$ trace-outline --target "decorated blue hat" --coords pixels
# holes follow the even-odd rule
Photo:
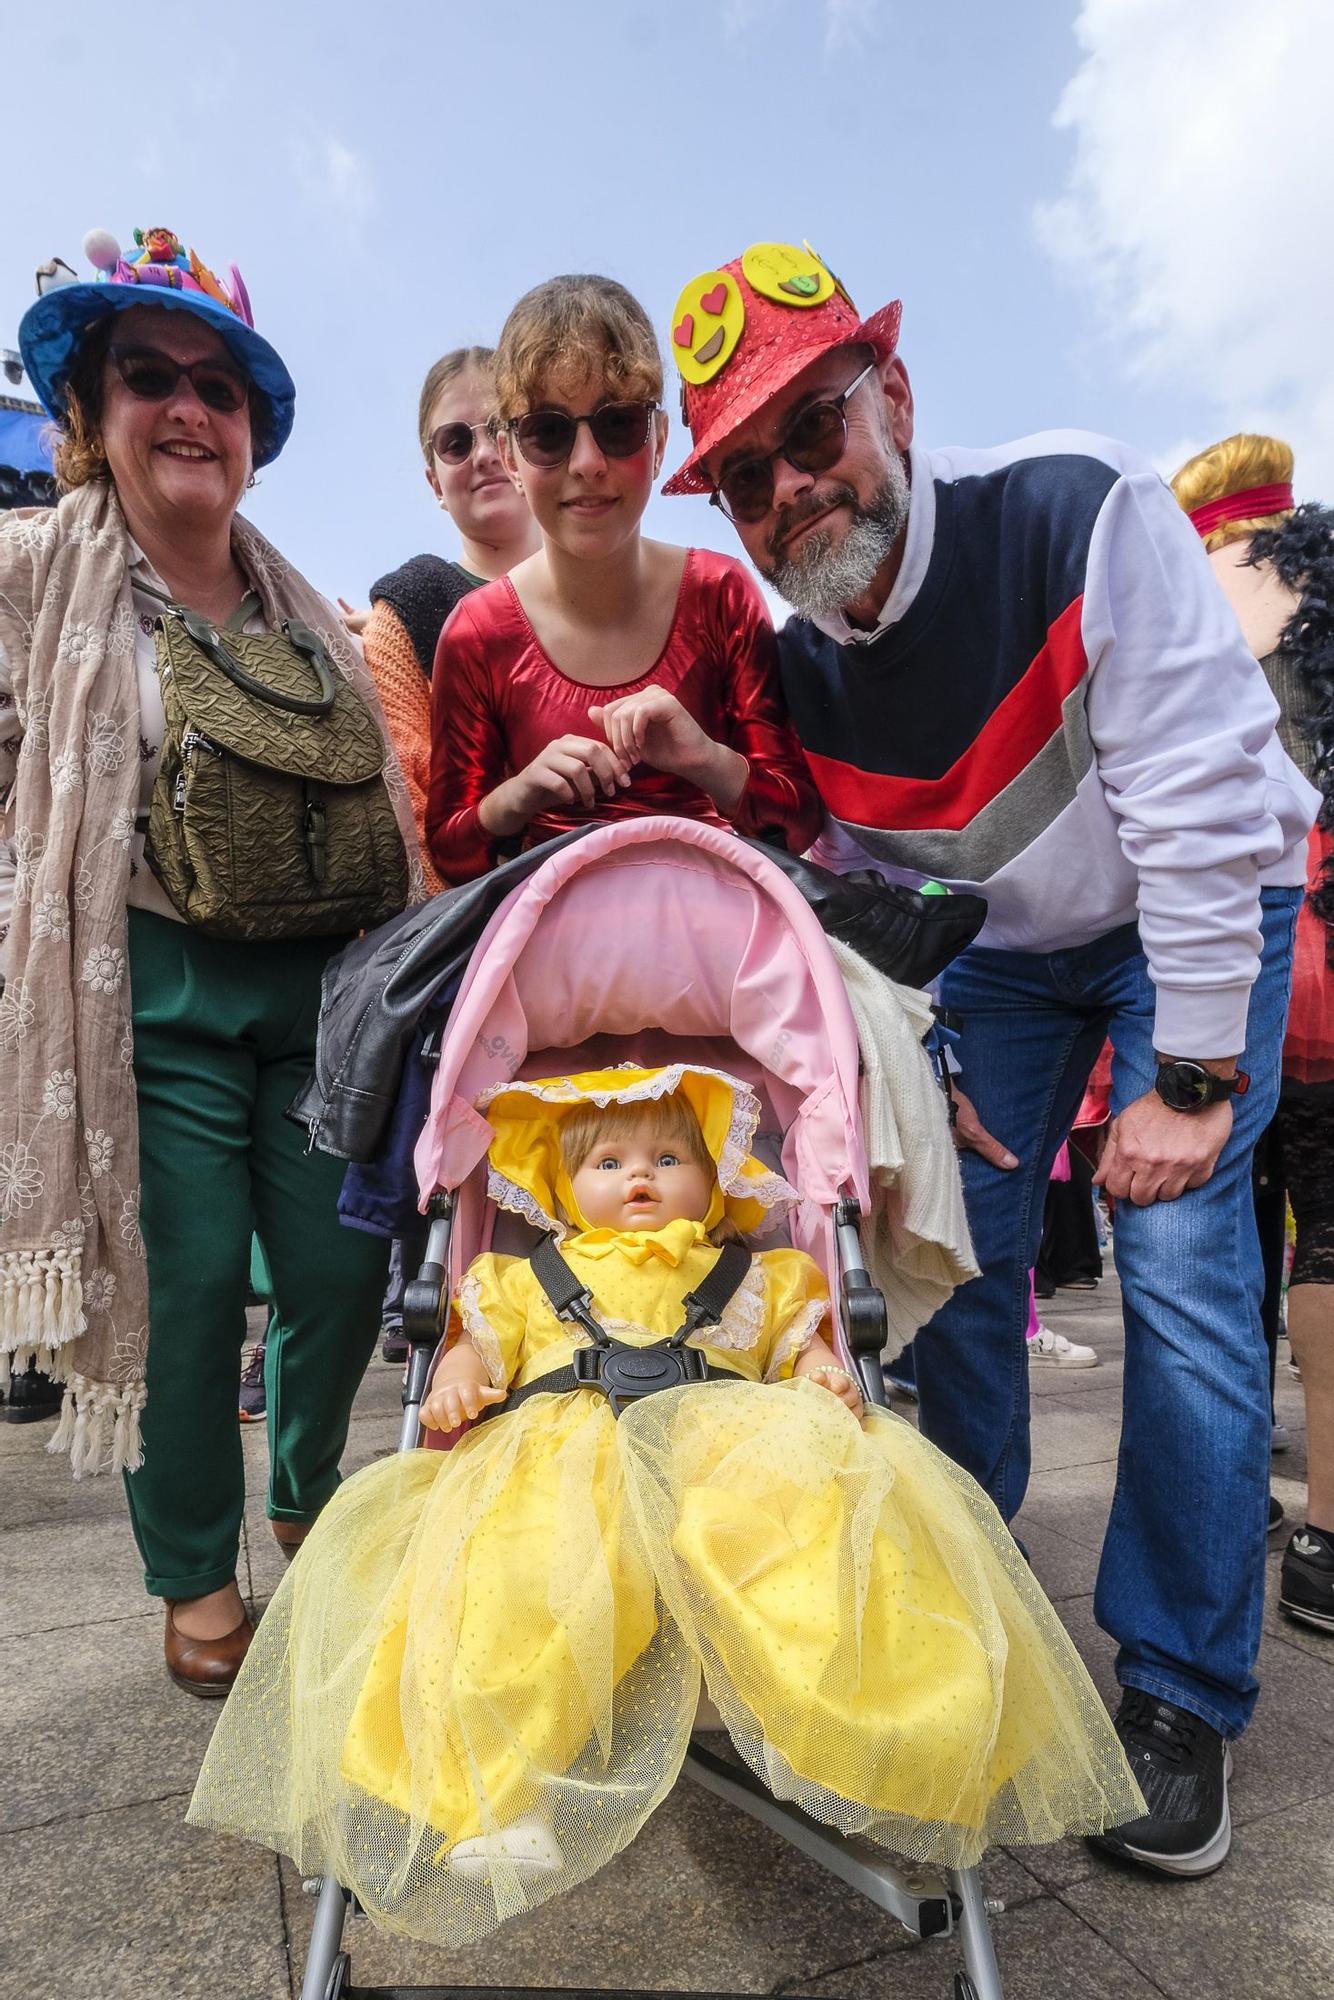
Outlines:
[[[220,333],[239,366],[268,404],[270,420],[263,450],[255,452],[257,467],[275,460],[290,434],[294,418],[295,386],[277,351],[255,331],[248,294],[237,267],[231,264],[225,285],[169,229],[158,227],[133,232],[139,254],[127,260],[110,232],[93,230],[84,240],[84,252],[97,271],[95,281],[61,281],[55,271],[56,260],[38,273],[39,297],[20,321],[19,344],[27,374],[48,414],[59,421],[65,414],[65,388],[82,338],[92,324],[115,311],[145,304],[194,313]]]

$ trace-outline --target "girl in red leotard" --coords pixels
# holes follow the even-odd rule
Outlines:
[[[556,277],[527,294],[508,317],[495,358],[497,417],[502,458],[543,532],[541,550],[458,605],[441,634],[432,685],[432,754],[426,824],[428,847],[443,878],[456,884],[486,871],[500,855],[592,821],[662,812],[711,821],[803,852],[818,832],[822,809],[777,687],[773,630],[757,586],[736,560],[644,539],[639,528],[666,445],[661,362],[651,324],[633,297],[612,279]]]

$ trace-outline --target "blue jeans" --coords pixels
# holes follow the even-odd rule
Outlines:
[[[1276,1107],[1299,889],[1266,889],[1262,897],[1263,966],[1251,993],[1245,1053],[1251,1089],[1233,1100],[1234,1126],[1210,1181],[1175,1200],[1142,1207],[1118,1202],[1114,1242],[1126,1332],[1123,1417],[1115,1492],[1094,1595],[1096,1621],[1118,1641],[1117,1679],[1196,1712],[1229,1737],[1246,1727],[1258,1690],[1252,1669],[1260,1641],[1266,1543],[1270,1409],[1260,1310],[1263,1280],[1251,1189],[1251,1151]],[[1008,1521],[1022,1505],[1030,1469],[1027,1357],[1028,1272],[1037,1257],[1048,1176],[1105,1035],[1113,1041],[1112,1113],[1152,1087],[1154,992],[1134,925],[1080,947],[1045,955],[971,949],[941,980],[941,1001],[962,1018],[961,1080],[985,1127],[1020,1159],[1009,1172],[962,1154],[965,1199],[982,1276],[962,1288],[917,1338],[914,1348],[923,1431],[982,1484]]]

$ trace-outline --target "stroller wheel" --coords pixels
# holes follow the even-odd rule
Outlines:
[[[324,1993],[323,2000],[342,2000],[342,1996],[349,1991],[350,1973],[350,1955],[345,1952],[340,1952],[334,1961]]]

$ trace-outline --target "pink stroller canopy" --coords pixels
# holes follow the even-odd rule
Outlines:
[[[804,1197],[793,1239],[822,1254],[825,1215],[842,1193],[868,1204],[867,1166],[857,1110],[858,1046],[846,990],[818,920],[784,874],[759,852],[723,830],[670,816],[651,816],[599,829],[551,858],[500,905],[477,946],[451,1014],[416,1163],[423,1204],[438,1189],[465,1189],[453,1238],[456,1270],[480,1247],[482,1188],[466,1187],[493,1134],[474,1104],[483,1089],[521,1074],[555,1073],[588,1065],[569,1053],[601,1040],[596,1060],[704,1060],[726,1069],[728,1060],[766,1095],[784,1129],[782,1171]],[[609,1058],[604,1037],[619,1043]]]

